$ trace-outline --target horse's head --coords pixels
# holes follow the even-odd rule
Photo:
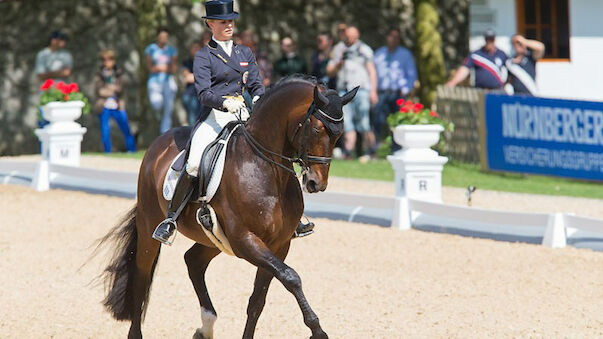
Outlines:
[[[358,87],[352,90],[340,97],[334,90],[326,90],[324,94],[316,87],[314,87],[313,100],[311,105],[304,119],[299,123],[295,134],[299,147],[299,156],[302,162],[304,172],[303,179],[303,183],[304,187],[309,193],[313,193],[326,190],[328,180],[328,176],[333,149],[337,140],[342,136],[344,128],[343,123],[343,106],[352,100],[356,94]]]

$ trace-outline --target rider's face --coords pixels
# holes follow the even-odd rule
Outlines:
[[[207,20],[208,24],[211,28],[212,32],[217,39],[222,41],[231,39],[233,35],[234,31],[234,24],[235,26],[234,20],[215,20],[211,19]]]

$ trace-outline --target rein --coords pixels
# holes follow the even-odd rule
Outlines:
[[[312,115],[319,114],[328,119],[334,122],[339,122],[343,120],[343,117],[339,119],[335,119],[329,116],[315,106],[314,101],[310,106],[303,121],[298,124],[293,136],[294,141],[302,127],[305,133],[302,140],[302,145],[300,149],[297,153],[302,154],[292,158],[272,151],[263,146],[249,134],[245,127],[242,129],[244,137],[253,150],[260,158],[281,168],[296,176],[298,175],[294,170],[275,161],[266,156],[264,153],[272,155],[292,163],[297,163],[302,169],[301,176],[308,172],[310,163],[330,164],[332,157],[327,157],[308,155],[306,150],[309,137],[308,124]],[[237,115],[237,118],[240,123],[244,124],[239,115]]]

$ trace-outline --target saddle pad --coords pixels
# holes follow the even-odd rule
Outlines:
[[[177,182],[180,175],[180,171],[176,171],[172,168],[174,164],[180,157],[184,156],[185,150],[183,150],[176,156],[172,162],[164,179],[163,188],[162,193],[163,191],[163,196],[165,200],[169,201],[172,199]]]
[[[228,240],[225,235],[221,226],[218,221],[217,217],[213,208],[208,204],[207,207],[209,210],[213,225],[212,232],[203,227],[197,218],[197,222],[203,230],[207,236],[218,249],[225,253],[229,255],[234,256],[234,254]]]

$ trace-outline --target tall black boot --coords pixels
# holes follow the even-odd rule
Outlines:
[[[183,169],[175,188],[172,200],[170,202],[168,207],[167,218],[158,225],[153,233],[152,237],[162,243],[162,244],[171,245],[170,238],[177,227],[176,220],[190,198],[194,189],[193,182],[196,177],[189,175],[185,168]]]

